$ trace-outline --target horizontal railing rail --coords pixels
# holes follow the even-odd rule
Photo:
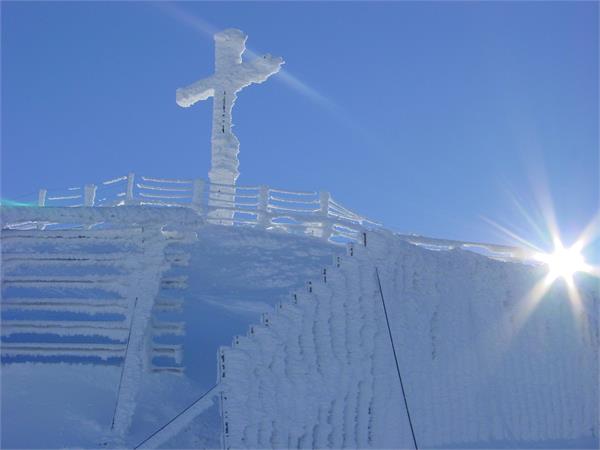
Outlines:
[[[307,234],[341,244],[358,239],[361,230],[378,224],[346,208],[332,199],[330,193],[325,191],[296,191],[272,188],[267,186],[240,186],[206,182],[201,179],[175,179],[140,176],[131,173],[99,183],[59,190],[40,189],[38,197],[38,207],[110,207],[132,205],[164,207],[184,207],[193,209],[209,223],[239,226],[255,226],[297,234]]]

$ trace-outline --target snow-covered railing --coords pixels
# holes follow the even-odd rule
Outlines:
[[[128,205],[139,205],[169,207],[189,207],[205,218],[208,223],[243,226],[259,226],[269,229],[277,229],[296,234],[306,234],[323,238],[333,242],[345,242],[358,239],[360,230],[377,224],[358,214],[351,211],[332,199],[329,192],[283,190],[264,186],[236,186],[208,183],[201,179],[171,179],[140,176],[131,173],[101,183],[69,188],[62,190],[39,190],[38,206],[43,207],[108,207]]]
[[[2,246],[2,292],[0,334],[2,341],[0,356],[2,363],[23,362],[117,364],[124,360],[134,316],[140,317],[140,312],[146,302],[151,300],[147,321],[152,336],[181,336],[184,332],[184,324],[172,320],[171,314],[181,309],[181,303],[169,297],[155,300],[152,295],[144,295],[144,302],[138,301],[139,291],[132,287],[131,274],[157,282],[157,292],[165,292],[168,297],[171,290],[185,286],[185,281],[176,277],[156,276],[152,264],[148,263],[150,243],[168,241],[169,237],[159,232],[152,233],[140,226],[130,226],[116,229],[71,230],[3,229],[0,238]],[[172,344],[151,340],[148,347],[149,369],[153,372],[181,372],[182,343]],[[187,256],[176,252],[156,252],[155,259],[173,266],[186,264]],[[144,252],[144,263],[139,263],[137,257]],[[170,314],[163,320],[159,314],[166,311]]]

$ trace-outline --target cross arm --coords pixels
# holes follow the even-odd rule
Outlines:
[[[273,57],[270,53],[243,63],[237,67],[239,74],[239,78],[244,81],[246,85],[253,83],[261,83],[267,80],[272,75],[278,72],[284,62],[281,57]]]
[[[214,80],[212,76],[211,77],[205,78],[185,87],[176,90],[176,101],[179,106],[184,107],[189,107],[199,101],[205,100],[214,95]]]

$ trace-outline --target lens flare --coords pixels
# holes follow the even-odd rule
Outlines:
[[[540,303],[555,283],[562,281],[566,289],[566,293],[576,322],[582,321],[584,308],[581,295],[577,283],[577,274],[587,274],[600,278],[600,268],[587,262],[584,255],[599,235],[600,214],[595,216],[579,235],[574,244],[569,246],[563,244],[551,202],[547,201],[543,208],[545,223],[537,229],[550,237],[553,249],[546,252],[513,231],[488,219],[486,221],[523,246],[524,262],[541,264],[546,267],[545,273],[532,287],[522,300],[517,311],[515,326],[518,330],[525,323],[530,315]],[[579,326],[584,326],[582,322]]]
[[[37,203],[31,202],[24,202],[7,199],[1,199],[0,197],[0,206],[21,207],[38,207]]]
[[[552,253],[538,253],[534,255],[535,259],[547,265],[549,273],[553,280],[561,278],[568,282],[576,272],[588,272],[588,266],[581,252],[577,245],[572,246],[568,248],[564,246],[560,241]]]

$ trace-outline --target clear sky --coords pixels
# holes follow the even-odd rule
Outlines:
[[[398,231],[465,240],[510,242],[481,217],[499,222],[541,243],[512,199],[516,197],[526,212],[534,212],[536,191],[549,189],[566,240],[582,229],[598,209],[598,2],[285,3],[2,2],[2,198],[33,199],[39,187],[62,187],[106,180],[131,171],[153,177],[205,178],[209,168],[211,100],[184,110],[175,104],[175,89],[212,74],[214,61],[211,31],[234,26],[248,33],[250,50],[284,57],[286,75],[278,74],[264,83],[241,91],[233,115],[236,133],[241,142],[239,184],[263,184],[290,189],[330,191],[339,202]]]

